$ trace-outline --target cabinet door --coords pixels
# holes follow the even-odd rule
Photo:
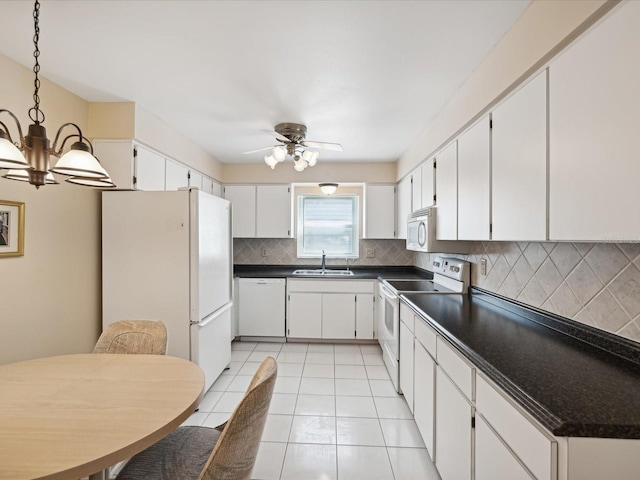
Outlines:
[[[458,142],[458,240],[490,240],[490,118],[486,116],[459,137]]]
[[[436,238],[439,240],[457,240],[457,141],[454,141],[436,156],[437,163],[436,186],[437,197],[436,207]]]
[[[419,168],[413,172],[411,176],[412,194],[412,198],[411,211],[413,212],[422,208],[422,179],[421,168]]]
[[[436,370],[436,433],[435,437],[436,465],[442,480],[466,480],[471,478],[472,432],[471,424],[472,418],[472,408],[463,395],[457,389],[439,366]]]
[[[137,146],[135,154],[135,175],[137,181],[135,185],[138,190],[151,191],[160,191],[165,190],[165,158],[141,146]]]
[[[356,339],[374,339],[374,294],[356,294]]]
[[[640,63],[638,59],[640,40],[637,29],[640,22],[640,2],[630,1],[621,4],[558,57],[549,67],[550,145],[549,236],[551,240],[579,240],[583,241],[640,240],[640,215],[636,212],[640,201],[638,148],[635,141],[640,130],[638,111],[640,107]]]
[[[171,160],[166,160],[166,172],[165,189],[168,191],[178,190],[180,188],[189,186],[189,171],[187,167]]]
[[[435,459],[434,440],[435,428],[435,373],[436,365],[433,359],[419,341],[416,338],[414,348],[414,418],[430,456],[433,462]]]
[[[512,480],[529,480],[533,478],[517,460],[515,456],[511,453],[499,438],[490,428],[485,422],[482,417],[476,416],[475,463],[475,480],[493,480],[501,478]]]
[[[212,189],[211,193],[216,196],[223,198],[223,188],[221,184],[213,180],[212,185]]]
[[[396,206],[395,194],[396,190],[395,185],[366,185],[365,208],[365,216],[366,226],[365,238],[372,239],[391,239],[395,238],[395,228]]]
[[[202,182],[202,190],[206,192],[206,193],[213,194],[213,180],[208,177],[203,177]]]
[[[322,338],[331,339],[353,339],[355,336],[355,307],[356,303],[355,294],[325,293],[322,296]]]
[[[322,294],[316,293],[289,293],[288,298],[287,323],[287,336],[298,338],[322,338]]]
[[[290,188],[289,185],[257,185],[256,238],[287,238],[291,236],[291,212],[292,208]]]
[[[421,182],[422,192],[421,196],[422,202],[421,204],[423,209],[435,205],[435,175],[434,165],[435,157],[426,162],[421,169]]]
[[[397,239],[406,239],[407,233],[407,223],[408,217],[411,212],[411,201],[412,203],[411,194],[411,179],[408,175],[397,184]]]
[[[192,187],[199,189],[204,191],[203,181],[204,177],[199,173],[195,171],[191,170],[189,172],[189,186]]]
[[[496,108],[492,114],[492,239],[517,241],[522,240],[547,240],[547,81],[546,71],[540,74]],[[572,189],[574,185],[564,187]]]
[[[224,198],[232,202],[232,230],[234,238],[256,238],[256,187],[253,185],[230,185],[224,187]]]
[[[400,322],[400,356],[399,360],[400,366],[400,389],[411,412],[414,413],[414,338],[413,334],[405,324],[404,322]]]

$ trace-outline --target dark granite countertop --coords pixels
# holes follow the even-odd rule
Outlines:
[[[401,297],[435,329],[450,341],[485,374],[502,388],[556,436],[622,438],[640,438],[640,349],[636,343],[566,319],[510,302],[478,289],[472,289],[472,295],[448,295],[406,294]]]
[[[294,276],[293,271],[300,269],[319,269],[320,265],[234,265],[234,276],[242,278],[314,278],[343,279],[375,279],[379,278],[390,279],[429,279],[433,278],[433,274],[425,270],[416,267],[396,266],[350,266],[355,275],[346,277]],[[328,270],[335,269],[346,269],[346,266],[340,266],[332,265],[327,267]]]

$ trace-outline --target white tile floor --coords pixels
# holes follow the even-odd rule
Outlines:
[[[396,393],[383,364],[381,349],[376,345],[233,342],[231,368],[220,377],[206,394],[198,410],[185,424],[214,427],[226,421],[241,398],[255,370],[266,356],[272,356],[278,360],[278,377],[253,476],[257,480],[441,480],[428,455],[414,421],[402,396]]]

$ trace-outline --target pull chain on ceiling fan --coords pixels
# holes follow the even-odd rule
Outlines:
[[[319,149],[324,149],[336,151],[342,151],[342,145],[335,143],[307,141],[306,136],[307,129],[305,125],[293,123],[282,123],[275,126],[274,131],[263,130],[273,136],[283,144],[267,147],[243,153],[250,154],[267,150],[271,150],[271,154],[264,157],[265,163],[273,169],[279,163],[285,160],[288,155],[294,160],[294,169],[299,172],[303,171],[307,166],[314,166],[319,156],[318,152],[306,149],[308,148]]]

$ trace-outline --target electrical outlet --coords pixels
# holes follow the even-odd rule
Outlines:
[[[373,248],[367,248],[366,251],[366,257],[369,258],[374,258],[375,256],[375,249]]]
[[[261,252],[261,256],[263,257],[267,257],[267,250],[266,248],[262,248]]]
[[[486,272],[487,266],[487,260],[483,258],[483,259],[480,260],[480,275],[484,276],[488,273]]]

